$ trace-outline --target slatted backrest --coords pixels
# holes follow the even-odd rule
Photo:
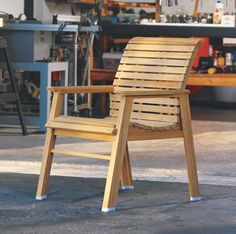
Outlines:
[[[115,90],[122,89],[128,90],[132,89],[153,89],[168,90],[185,89],[186,84],[186,80],[191,69],[194,57],[201,42],[201,40],[192,38],[163,38],[137,37],[130,40],[126,47],[120,62],[114,81]],[[133,111],[131,117],[132,120],[151,121],[160,121],[174,123],[179,123],[179,102],[177,98],[149,98],[151,99],[134,100]],[[115,117],[117,116],[119,105],[119,95],[113,93],[110,97],[110,116]]]

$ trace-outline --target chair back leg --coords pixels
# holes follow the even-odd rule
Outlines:
[[[132,176],[131,167],[130,159],[129,154],[128,143],[126,143],[125,153],[123,163],[122,169],[121,184],[121,189],[124,190],[134,189]]]
[[[194,143],[193,138],[191,122],[190,109],[189,104],[188,95],[184,95],[180,98],[181,118],[182,126],[184,139],[185,153],[186,158],[188,175],[189,183],[189,187],[190,199],[191,201],[200,200],[198,179],[196,162],[195,155]]]

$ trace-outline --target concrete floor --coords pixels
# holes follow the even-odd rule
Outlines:
[[[236,149],[236,126],[235,122],[236,110],[231,108],[227,110],[206,108],[193,108],[192,110],[194,137],[199,174],[201,193],[204,197],[204,201],[192,203],[188,202],[186,169],[184,159],[183,141],[179,139],[139,142],[133,142],[129,144],[136,190],[132,191],[122,191],[119,196],[119,200],[116,213],[110,214],[104,214],[100,212],[107,165],[102,161],[71,157],[60,155],[55,156],[49,188],[48,201],[36,202],[34,198],[39,170],[44,140],[44,135],[34,134],[32,128],[30,135],[25,137],[20,135],[18,129],[0,128],[0,233],[135,233],[236,233],[236,159],[235,155]],[[109,153],[110,145],[109,143],[72,139],[59,139],[59,147],[84,150],[91,149],[91,151],[104,154]],[[91,177],[85,180],[84,177]]]

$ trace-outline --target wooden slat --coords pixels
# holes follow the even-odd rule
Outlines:
[[[116,78],[121,78],[134,79],[149,80],[153,80],[170,81],[183,81],[184,77],[184,75],[166,74],[156,74],[148,73],[126,72],[117,72],[116,74]]]
[[[75,124],[63,123],[51,121],[44,125],[48,128],[63,129],[68,129],[77,131],[92,132],[97,133],[110,134],[112,135],[116,133],[116,129],[111,127],[94,126],[90,125],[83,125]]]
[[[129,50],[146,51],[167,51],[174,52],[172,51],[188,52],[192,52],[194,50],[194,46],[175,45],[165,45],[145,44],[127,44],[125,50]]]
[[[151,66],[145,65],[147,66],[137,65],[124,65],[120,64],[118,68],[118,71],[138,72],[156,73],[160,73],[165,74],[169,73],[172,74],[185,74],[186,70],[186,67],[173,67],[155,66]]]
[[[110,156],[108,155],[96,154],[84,152],[75,151],[67,150],[54,149],[50,151],[53,153],[64,154],[74,156],[76,156],[90,158],[99,159],[110,160]]]
[[[175,98],[147,98],[142,100],[142,103],[147,104],[154,104],[169,105],[178,106],[179,104],[179,100]],[[117,94],[111,94],[110,97],[110,101],[114,101],[119,102],[119,99],[121,97]],[[136,100],[134,98],[134,103],[139,103],[141,102],[140,99]]]
[[[143,113],[133,112],[131,116],[131,118],[137,119],[148,120],[160,121],[167,122],[175,123],[179,122],[179,117],[176,115],[169,115],[155,114]]]
[[[55,92],[68,93],[99,93],[112,92],[113,90],[113,86],[111,85],[99,86],[99,85],[97,86],[63,86],[58,86],[48,87],[48,90]]]
[[[159,44],[170,45],[168,44],[177,45],[196,45],[196,43],[198,43],[200,39],[198,38],[182,38],[158,37],[136,37],[131,39],[130,38],[129,44],[135,44],[139,43],[150,44]]]
[[[177,107],[166,106],[150,105],[145,105],[142,103],[138,104],[133,104],[133,111],[142,111],[158,113],[178,114],[179,114],[179,108]],[[113,109],[119,109],[119,103],[115,102],[111,102],[110,104],[110,108]]]
[[[174,89],[176,90],[167,89],[147,88],[143,88],[141,87],[137,89],[133,90],[130,87],[130,90],[124,90],[123,88],[117,87],[115,91],[113,92],[118,92],[116,93],[120,95],[129,96],[135,98],[142,98],[161,97],[178,97],[179,95],[188,94],[190,93],[190,91],[186,89]]]
[[[159,131],[152,131],[144,129],[134,127],[130,127],[128,137],[128,141],[148,140],[156,139],[160,139],[175,138],[183,137],[183,134],[181,130],[175,130],[163,131],[162,130],[161,135]]]
[[[169,52],[163,51],[165,52],[160,52],[142,51],[124,51],[123,56],[124,57],[130,57],[147,58],[161,58],[178,59],[190,59],[191,57],[191,53],[185,52]]]
[[[149,120],[158,121],[168,122],[175,123],[179,122],[179,117],[177,115],[157,114],[141,113],[136,112],[132,112],[131,117],[131,119],[135,121],[135,119]],[[113,109],[110,112],[111,116],[117,117],[116,116],[118,115],[118,111],[117,111]]]
[[[114,121],[108,119],[104,119],[86,118],[81,117],[63,116],[58,116],[60,117],[56,117],[53,121],[57,122],[66,123],[78,124],[87,125],[97,126],[110,127],[115,128],[116,124]]]
[[[164,81],[149,81],[133,80],[119,79],[115,79],[113,83],[114,85],[130,87],[134,87],[151,88],[163,88],[176,89],[180,89],[182,84],[182,82],[178,82]]]
[[[85,132],[73,130],[59,129],[55,129],[55,135],[59,136],[74,137],[86,139],[90,139],[104,141],[111,141],[113,140],[115,135],[102,134],[100,133]]]
[[[121,61],[119,62],[122,64],[130,64],[145,65],[149,65],[166,66],[178,66],[183,67],[188,66],[189,60],[184,60],[166,59],[158,59],[140,58],[132,58],[122,57]]]
[[[147,104],[155,104],[168,105],[179,106],[179,100],[175,98],[145,98],[147,99],[143,99],[142,102],[142,103]],[[138,102],[136,103],[140,102],[140,99],[134,99],[134,103]]]
[[[180,128],[179,127],[177,123],[163,122],[154,121],[140,120],[134,120],[136,121],[131,121],[131,126],[147,129],[149,129],[153,131],[160,131],[174,129]]]

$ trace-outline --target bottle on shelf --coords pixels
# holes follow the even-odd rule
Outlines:
[[[232,62],[235,67],[236,65],[236,51],[234,51],[233,54]]]
[[[208,24],[212,24],[213,22],[213,18],[212,14],[208,13],[207,16],[207,22]]]
[[[213,57],[213,45],[209,45],[209,57]]]
[[[215,5],[213,17],[213,23],[216,24],[220,24],[221,22],[221,21],[223,14],[223,4],[221,0],[217,0]]]
[[[222,67],[222,69],[225,65],[225,59],[223,55],[223,51],[219,51],[218,55],[217,62],[218,67]]]
[[[213,57],[212,55],[214,63],[213,65],[216,67],[218,66],[218,56],[219,50],[215,50],[217,49],[213,50]]]
[[[232,53],[231,52],[227,52],[225,55],[225,65],[228,66],[232,66]]]

